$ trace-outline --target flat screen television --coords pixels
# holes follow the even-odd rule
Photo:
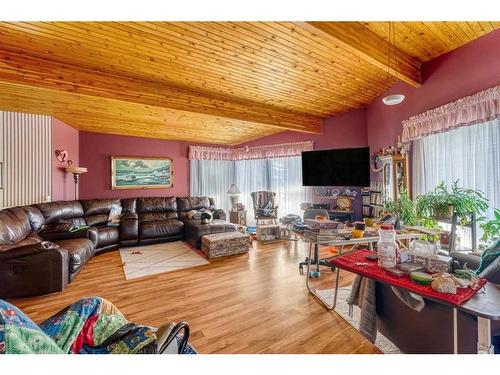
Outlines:
[[[302,174],[304,186],[346,186],[365,187],[370,185],[370,159],[369,148],[355,148],[326,150],[302,152]]]

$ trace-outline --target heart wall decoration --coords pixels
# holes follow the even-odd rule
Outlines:
[[[55,150],[55,155],[57,159],[60,163],[62,163],[67,160],[68,156],[68,151],[66,150],[61,150],[57,149],[59,150]]]

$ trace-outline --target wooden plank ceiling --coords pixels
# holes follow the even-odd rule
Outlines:
[[[388,22],[71,22],[0,22],[0,109],[50,114],[80,130],[166,139],[233,145],[285,130],[321,134],[322,119],[366,106],[389,87],[397,78],[417,87],[420,85],[420,64],[500,27],[498,22],[395,22],[395,44],[398,49],[396,62],[387,67]]]

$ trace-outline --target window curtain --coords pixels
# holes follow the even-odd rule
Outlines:
[[[247,207],[247,221],[250,226],[255,224],[252,198],[250,193],[262,190],[275,192],[279,217],[289,214],[301,214],[300,204],[307,201],[307,194],[311,192],[302,186],[301,152],[313,150],[313,142],[296,142],[283,144],[237,148],[232,149],[201,146],[190,146],[189,154],[190,164],[190,196],[210,196],[215,198],[217,207],[228,211],[230,207],[227,192],[231,184],[235,183],[241,192],[240,201]]]
[[[228,161],[224,160],[190,160],[190,191],[192,196],[210,196],[215,198],[217,207],[228,211],[230,207],[227,191],[234,182],[241,191],[240,200],[247,208],[247,220],[249,225],[255,224],[251,193],[260,190],[272,191],[277,194],[278,216],[284,216],[288,214],[301,214],[300,204],[306,201],[306,190],[302,185],[301,156],[293,157]]]
[[[447,132],[431,135],[413,141],[413,190],[415,196],[426,193],[431,190],[442,181],[449,185],[459,178],[461,186],[482,191],[489,200],[490,207],[485,216],[493,219],[493,208],[500,208],[500,120],[496,119],[479,124],[455,129]],[[464,233],[464,240],[470,243],[468,234]]]
[[[230,160],[190,160],[190,196],[207,196],[215,198],[217,208],[223,209],[227,212],[229,209],[229,199],[227,195],[227,191],[234,180],[234,162]]]
[[[260,190],[276,192],[276,203],[278,206],[278,216],[284,216],[288,214],[301,214],[300,204],[306,201],[306,191],[302,184],[302,177],[301,156],[295,156],[295,157],[260,159],[235,161],[235,182],[241,192],[240,200],[247,207],[247,219],[250,225],[255,225],[252,197],[251,199],[251,193]]]

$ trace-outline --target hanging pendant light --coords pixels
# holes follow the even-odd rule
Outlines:
[[[395,50],[394,51],[394,60],[397,64],[397,49],[395,43],[395,31],[393,22],[389,22],[388,45],[388,62],[387,67],[388,65],[388,77],[390,77],[391,61],[391,49]],[[392,95],[385,96],[382,100],[384,104],[389,106],[396,105],[400,104],[405,99],[405,95],[401,94],[390,94]],[[391,41],[391,36],[392,38],[392,44]]]

